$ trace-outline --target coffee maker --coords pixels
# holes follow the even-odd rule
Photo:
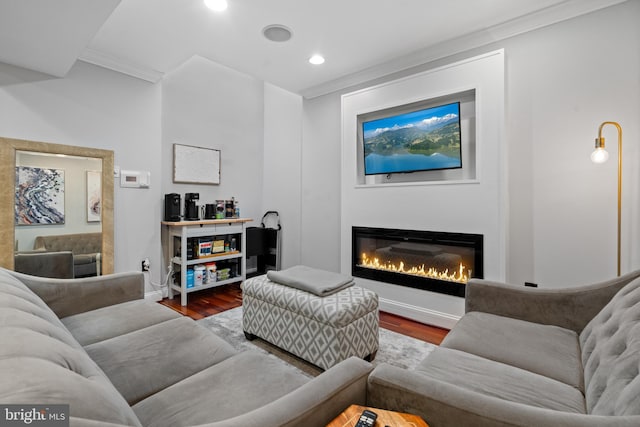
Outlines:
[[[199,200],[199,193],[185,193],[185,205],[184,214],[185,220],[199,220],[199,214],[197,204],[196,206],[196,201]]]
[[[171,193],[169,194],[165,194],[164,205],[164,221],[180,221],[180,205],[181,199],[179,194],[175,193]]]
[[[216,211],[216,205],[214,204],[206,204],[205,207],[204,215],[204,219],[215,219]]]

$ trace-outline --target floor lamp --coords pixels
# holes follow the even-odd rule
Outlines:
[[[612,125],[616,127],[618,132],[618,177],[617,222],[617,275],[621,276],[621,208],[622,186],[622,128],[617,122],[607,121],[599,125],[598,138],[595,139],[595,149],[591,155],[591,160],[595,163],[602,163],[606,162],[609,156],[605,148],[605,140],[602,136],[602,130],[605,125]]]

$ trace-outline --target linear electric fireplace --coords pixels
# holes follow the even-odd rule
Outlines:
[[[483,278],[483,235],[473,234],[424,231],[361,227],[352,227],[352,276],[462,297],[465,295],[465,285],[470,278]]]

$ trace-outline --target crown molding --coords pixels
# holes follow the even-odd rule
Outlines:
[[[94,49],[89,48],[85,48],[78,59],[82,61],[118,72],[152,83],[156,83],[163,77],[164,73],[147,67],[145,67],[117,57],[103,53]]]
[[[561,22],[605,8],[628,1],[629,0],[569,0],[564,2],[507,22],[426,48],[415,52],[383,63],[300,91],[303,97],[309,99],[317,97],[380,78],[457,54]]]

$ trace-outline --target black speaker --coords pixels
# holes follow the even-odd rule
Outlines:
[[[165,194],[164,213],[164,221],[180,221],[180,214],[181,198],[179,194],[175,193],[171,193],[169,194]]]

